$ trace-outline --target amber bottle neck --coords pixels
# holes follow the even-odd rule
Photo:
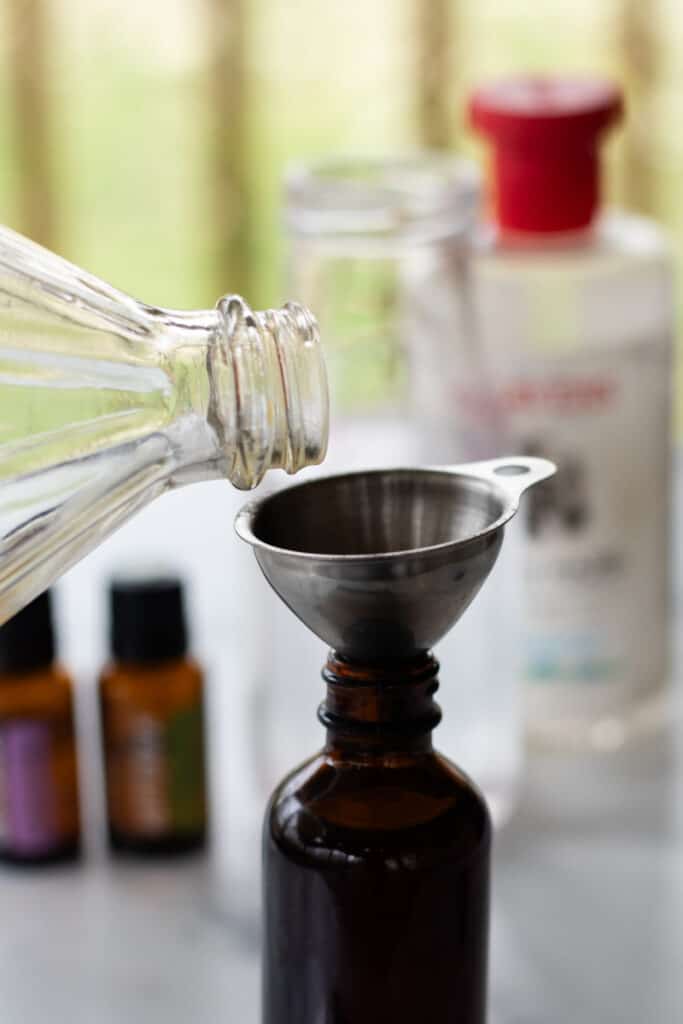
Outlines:
[[[397,751],[431,751],[431,733],[441,719],[440,708],[433,698],[438,686],[438,663],[429,652],[409,660],[384,661],[371,664],[354,663],[332,652],[322,673],[327,689],[326,700],[320,705],[318,717],[327,730],[326,750],[365,749],[378,752]]]

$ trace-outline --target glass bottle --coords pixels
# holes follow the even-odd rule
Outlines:
[[[657,224],[623,211],[599,210],[599,140],[621,113],[621,93],[607,82],[534,77],[505,80],[477,90],[470,105],[474,124],[492,142],[495,226],[481,232],[471,270],[478,356],[459,348],[452,404],[468,458],[481,458],[501,448],[547,455],[558,463],[559,473],[536,492],[525,511],[523,636],[527,721],[531,738],[546,745],[612,749],[661,719],[669,658],[669,540],[671,465],[670,401],[674,320],[671,253]]]
[[[241,489],[255,486],[268,468],[280,467],[291,473],[324,458],[327,432],[327,390],[315,321],[305,309],[291,303],[280,310],[255,313],[238,297],[225,297],[210,311],[176,312],[142,304],[5,228],[0,230],[0,618],[6,619],[153,498],[168,489],[199,480],[224,477]]]
[[[206,808],[204,740],[203,675],[198,665],[187,656],[187,639],[181,581],[171,578],[116,580],[110,588],[112,662],[103,670],[99,682],[110,845],[116,850],[145,854],[181,853],[203,847],[206,836]]]
[[[437,662],[427,653],[412,660],[354,664],[332,654],[323,673],[328,695],[319,715],[327,730],[326,746],[321,752],[291,773],[274,792],[264,826],[264,1024],[308,1024],[312,1021],[394,1022],[485,1024],[491,827],[485,802],[466,776],[432,748],[431,731],[441,717],[435,701]]]
[[[72,686],[70,677],[56,661],[50,592],[46,590],[0,627],[0,859],[19,864],[42,864],[76,858],[80,849],[80,822]]]

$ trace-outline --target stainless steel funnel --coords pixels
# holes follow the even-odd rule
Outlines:
[[[296,485],[244,506],[235,522],[237,534],[254,547],[258,563],[275,592],[310,629],[342,656],[355,660],[413,656],[434,646],[467,609],[494,565],[503,538],[504,526],[517,510],[523,491],[555,473],[554,464],[540,458],[513,457],[452,467],[389,469],[336,475]]]

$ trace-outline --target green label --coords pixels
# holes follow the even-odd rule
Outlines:
[[[166,739],[168,756],[168,778],[171,819],[175,828],[184,831],[196,831],[204,826],[206,813],[203,711],[200,703],[188,709],[177,713],[168,723]]]

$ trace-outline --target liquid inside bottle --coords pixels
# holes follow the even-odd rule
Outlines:
[[[293,473],[324,458],[327,435],[327,388],[316,324],[309,312],[295,305],[256,314],[238,297],[223,298],[212,311],[173,312],[142,304],[7,229],[0,228],[0,608],[2,622],[139,509],[166,489],[203,479],[225,477],[238,488],[253,488],[270,467]]]

